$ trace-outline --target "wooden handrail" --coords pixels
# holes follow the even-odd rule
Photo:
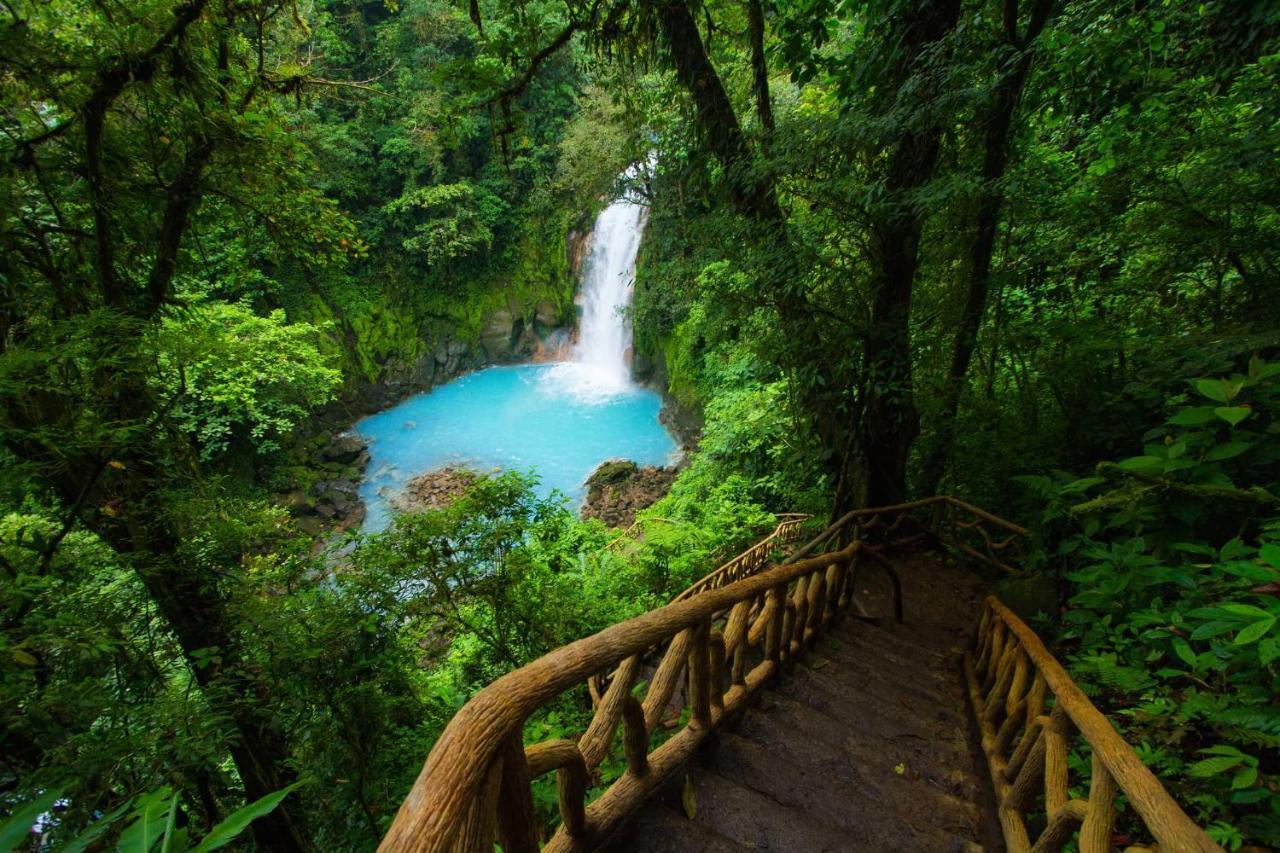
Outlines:
[[[496,839],[507,853],[539,850],[543,831],[537,826],[530,783],[541,774],[556,772],[561,822],[544,849],[548,851],[586,850],[603,841],[724,720],[740,710],[790,662],[802,654],[852,607],[859,565],[871,560],[888,572],[895,586],[895,616],[902,618],[902,601],[890,550],[923,540],[944,544],[998,568],[1010,569],[1005,555],[1026,529],[953,498],[940,497],[848,513],[779,565],[752,567],[733,579],[735,558],[674,602],[551,652],[483,688],[454,716],[437,742],[378,850],[383,851],[490,851]],[[1033,799],[1033,777],[1044,767],[1044,796],[1051,823],[1035,849],[1059,849],[1081,825],[1082,853],[1108,850],[1115,788],[1124,792],[1166,850],[1218,850],[1182,811],[1028,629],[993,598],[985,606],[976,644],[965,660],[971,696],[1000,803],[1000,818],[1011,850],[1030,850],[1022,815]],[[606,688],[596,683],[592,720],[580,738],[524,745],[523,725],[535,711],[602,673],[611,673]],[[1065,738],[1069,725],[1079,729],[1094,749],[1094,782],[1088,801],[1067,799]],[[620,733],[626,768],[593,803],[585,800],[594,774]],[[651,751],[652,735],[674,711],[687,711],[687,722]],[[911,530],[917,514],[928,510],[928,519]],[[802,518],[783,518],[797,530]],[[1055,703],[1045,716],[1050,692]]]
[[[505,815],[532,815],[527,780],[537,772],[559,769],[562,824],[544,850],[574,850],[604,837],[646,797],[670,770],[682,763],[723,718],[742,707],[775,673],[781,664],[804,651],[852,600],[845,569],[862,544],[856,541],[844,549],[771,570],[641,615],[560,649],[500,678],[476,694],[454,717],[431,751],[422,770],[379,849],[385,851],[489,850],[496,834],[506,851],[537,850],[535,829],[498,818],[499,799]],[[610,739],[622,723],[633,755],[647,742],[687,669],[691,682],[686,701],[692,711],[689,723],[640,762],[637,758],[597,801],[579,811],[583,789],[576,769],[579,758],[589,772],[607,751],[592,748],[589,763],[586,740],[562,742],[545,758],[550,747],[540,745],[524,748],[525,762],[506,760],[530,713],[597,673],[615,667],[633,677],[638,667],[618,666],[665,642],[668,650],[640,705],[644,714],[628,713],[633,685],[628,678],[615,676],[589,727]],[[733,636],[710,630],[713,617],[727,611],[738,611]],[[712,670],[712,658],[732,662],[732,678]],[[754,648],[763,645],[763,658],[749,668],[743,664]],[[712,655],[713,642],[724,651]]]
[[[1123,793],[1163,851],[1222,851],[1186,814],[1135,752],[1047,650],[1038,636],[996,597],[986,599],[972,649],[965,653],[965,669],[972,708],[980,729],[981,737],[998,803],[998,815],[1009,852],[1060,848],[1078,828],[1080,853],[1110,853],[1117,792]],[[1067,741],[1073,729],[1092,748],[1092,769],[1089,793],[1085,800],[1068,800]],[[1042,792],[1048,824],[1032,846],[1023,816]]]
[[[1004,550],[1011,548],[1020,549],[1029,531],[1023,527],[952,496],[941,495],[888,506],[853,509],[837,519],[807,544],[796,550],[783,564],[801,559],[842,532],[862,526],[866,529],[882,525],[880,519],[888,515],[896,519],[890,526],[898,525],[917,510],[932,508],[934,513],[925,526],[935,539],[996,568],[1011,572],[1017,570],[1001,558]],[[960,539],[961,531],[974,531],[983,546],[982,552]],[[983,524],[990,524],[1007,534],[1003,540],[993,539]],[[968,514],[972,519],[962,520],[959,514]]]
[[[766,562],[774,548],[793,542],[799,539],[805,523],[813,517],[809,514],[797,513],[782,513],[774,516],[781,521],[770,535],[758,541],[677,595],[672,601],[681,601],[712,588],[720,588],[757,572]]]

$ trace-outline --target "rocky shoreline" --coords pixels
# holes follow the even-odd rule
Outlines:
[[[474,470],[455,466],[450,466],[427,472],[410,480],[403,490],[388,497],[390,505],[396,510],[402,512],[420,512],[444,508],[463,495],[466,491],[481,475]]]

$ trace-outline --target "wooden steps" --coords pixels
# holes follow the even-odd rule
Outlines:
[[[962,648],[977,611],[979,581],[966,571],[934,559],[910,558],[900,566],[906,609],[906,625],[848,618],[785,672],[752,709],[714,737],[611,838],[605,849],[630,852],[752,850],[817,851],[969,851],[1002,849],[990,793],[966,711],[966,691],[961,664]],[[866,612],[886,612],[887,586],[859,582],[858,603]],[[685,815],[691,798],[694,817]]]

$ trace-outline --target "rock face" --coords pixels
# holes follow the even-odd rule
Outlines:
[[[475,472],[468,469],[456,467],[446,467],[419,476],[409,481],[405,488],[401,493],[390,498],[389,502],[394,509],[403,512],[419,512],[443,508],[458,498],[472,485],[479,475]]]
[[[597,518],[612,527],[628,526],[633,522],[638,511],[651,505],[667,493],[678,472],[676,467],[638,466],[635,462],[624,460],[611,460],[600,465],[587,479],[588,494],[582,510],[582,518]]]
[[[312,535],[327,529],[340,531],[359,526],[365,518],[365,507],[358,494],[358,484],[370,459],[366,441],[356,434],[344,433],[334,436],[324,432],[314,438],[311,445],[315,448],[312,458],[313,465],[324,474],[308,491],[296,490],[287,494],[282,501],[297,521],[298,527]]]

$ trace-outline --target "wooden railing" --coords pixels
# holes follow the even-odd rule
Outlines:
[[[541,834],[534,814],[530,781],[546,772],[557,772],[561,823],[544,849],[550,851],[591,849],[654,790],[666,774],[684,762],[721,721],[744,706],[786,662],[802,654],[836,620],[852,598],[847,567],[862,543],[765,572],[650,612],[555,651],[487,686],[459,711],[435,745],[380,850],[491,850],[495,838],[507,853],[538,850]],[[523,724],[533,712],[602,671],[614,673],[587,729],[578,740],[556,740],[525,747]],[[627,770],[591,804],[584,800],[593,773],[607,755],[620,729]],[[649,747],[654,732],[671,713],[673,700],[689,720],[656,748]],[[666,648],[640,696],[635,691],[643,660],[655,645]]]
[[[765,564],[775,548],[798,541],[802,534],[805,523],[813,517],[809,514],[793,513],[781,513],[774,516],[780,521],[774,531],[722,565],[677,595],[672,601],[681,601],[708,590],[721,588],[758,572]]]
[[[949,496],[935,496],[896,505],[852,510],[832,524],[817,537],[792,555],[790,560],[800,559],[838,537],[843,541],[863,539],[896,548],[920,542],[930,542],[947,546],[1003,572],[1017,572],[1016,564],[1025,558],[1027,529],[959,499]]]
[[[1222,851],[1218,846],[1187,816],[1102,713],[1088,699],[1029,627],[994,597],[986,600],[973,647],[964,657],[972,710],[977,720],[997,802],[998,816],[1009,852],[1060,850],[1077,833],[1080,853],[1109,853],[1113,848],[1113,834],[1118,794],[1123,794],[1162,851]],[[1092,766],[1086,798],[1071,799],[1067,755],[1073,731],[1089,745]],[[1029,838],[1026,816],[1030,812],[1041,812],[1047,822],[1033,844]],[[1152,848],[1129,846],[1129,851]]]
[[[880,565],[895,582],[895,617],[902,618],[902,601],[891,551],[915,542],[945,545],[1004,570],[1024,529],[951,497],[937,498],[848,513],[777,566],[753,568],[744,578],[717,584],[554,651],[488,685],[457,713],[437,742],[379,849],[385,851],[491,851],[496,840],[505,852],[537,851],[545,836],[534,811],[531,782],[541,775],[556,772],[560,821],[543,850],[588,850],[600,843],[725,720],[741,709],[787,665],[803,653],[853,606],[858,570],[869,562]],[[978,648],[969,664],[975,704],[992,767],[1011,850],[1031,849],[1014,833],[1032,799],[1008,800],[1013,779],[1023,792],[1028,763],[1061,758],[1056,743],[1038,752],[1046,688],[1056,697],[1080,693],[1025,626],[1014,630],[998,603],[990,602],[984,615]],[[1133,782],[1146,770],[1094,708],[1094,719],[1059,697],[1049,716],[1071,719],[1093,745],[1108,749],[1096,799],[1098,812],[1086,826],[1090,840],[1101,836],[1107,780],[1115,780],[1136,805],[1158,839],[1204,838],[1184,816],[1155,782]],[[580,737],[524,745],[524,723],[539,709],[596,678],[592,718]],[[1091,809],[1058,797],[1056,786],[1050,802],[1051,825],[1063,831],[1068,817]],[[626,767],[616,779],[601,779],[597,768],[618,746]],[[588,803],[588,789],[608,782],[602,793]],[[1214,847],[1173,845],[1170,850],[1210,850]],[[1019,719],[1028,721],[1015,745]],[[1014,756],[999,759],[1012,744]],[[1121,759],[1116,743],[1129,752]]]

